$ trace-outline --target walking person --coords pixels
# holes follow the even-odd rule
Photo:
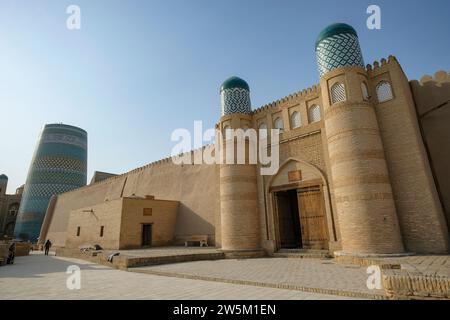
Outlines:
[[[52,245],[51,241],[48,239],[47,239],[44,245],[45,251],[45,255],[48,255],[49,251],[49,250]]]

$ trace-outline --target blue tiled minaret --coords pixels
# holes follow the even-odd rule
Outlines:
[[[61,124],[48,124],[44,128],[40,136],[29,170],[23,196],[18,215],[14,233],[14,237],[35,241],[37,240],[50,198],[55,195],[70,191],[85,185],[87,181],[87,133],[82,129],[73,126]]]

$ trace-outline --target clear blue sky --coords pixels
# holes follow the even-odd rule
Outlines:
[[[394,53],[411,80],[441,69],[450,70],[450,0],[408,1],[356,1],[194,0],[126,0],[70,0],[0,0],[0,172],[10,176],[9,193],[24,182],[39,132],[44,124],[58,122],[79,126],[89,132],[89,180],[94,170],[121,173],[169,155],[174,143],[170,141],[171,132],[178,127],[192,129],[194,120],[203,120],[205,126],[212,127],[220,117],[219,85],[229,76],[236,75],[246,79],[252,89],[252,103],[255,108],[318,82],[314,51],[315,38],[326,25],[335,22],[348,22],[358,31],[366,64]],[[382,10],[382,30],[372,32],[366,28],[366,10],[369,4],[378,4]],[[82,14],[82,30],[70,32],[66,27],[66,7],[71,4],[80,5]]]

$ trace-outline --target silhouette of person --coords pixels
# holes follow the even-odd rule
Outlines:
[[[49,250],[52,245],[51,241],[48,239],[47,239],[44,245],[45,251],[45,255],[48,255],[49,251]]]

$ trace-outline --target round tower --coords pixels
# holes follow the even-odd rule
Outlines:
[[[61,124],[46,124],[41,134],[30,166],[18,215],[14,233],[15,237],[27,239],[34,242],[38,238],[43,220],[50,200],[53,195],[64,193],[80,187],[86,185],[87,179],[87,133],[82,129],[73,126]]]
[[[7,186],[8,182],[8,178],[5,174],[1,174],[0,177],[0,196],[2,196],[6,194]]]
[[[370,101],[368,86],[368,78],[365,68],[357,34],[351,26],[341,23],[328,26],[320,33],[316,43],[316,52],[320,81],[324,114],[324,121],[334,195],[341,236],[342,252],[352,254],[385,254],[402,253],[404,250],[380,133],[374,108]]]
[[[243,141],[234,138],[237,129],[246,130],[252,128],[251,106],[250,99],[250,90],[248,84],[240,78],[232,77],[225,81],[220,89],[222,114],[219,126],[223,138],[222,149],[223,162],[220,166],[220,195],[221,229],[221,245],[223,251],[238,251],[249,254],[260,250],[260,234],[257,195],[256,163],[249,163],[249,142],[244,138],[245,152],[244,161],[237,162],[237,144]],[[226,160],[226,153],[233,151],[233,157],[229,157],[230,161]]]

